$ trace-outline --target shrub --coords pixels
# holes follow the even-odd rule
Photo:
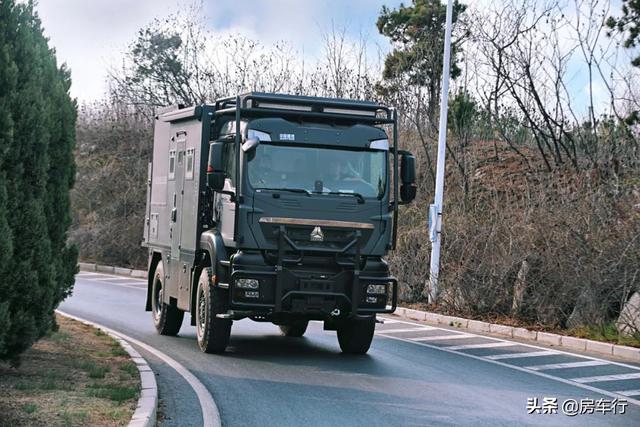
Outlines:
[[[66,67],[57,65],[54,51],[50,48],[32,4],[17,4],[14,0],[0,1],[0,133],[0,359],[17,360],[18,355],[55,325],[54,310],[61,300],[70,294],[74,280],[77,254],[75,248],[67,245],[67,230],[70,223],[69,204],[69,190],[74,181],[75,102],[69,97],[70,75]]]

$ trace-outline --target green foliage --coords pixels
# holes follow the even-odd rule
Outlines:
[[[438,0],[413,0],[411,6],[400,5],[398,9],[392,10],[384,6],[377,21],[377,28],[382,35],[389,37],[394,46],[393,51],[386,56],[382,78],[389,82],[395,82],[388,86],[378,88],[382,95],[389,95],[400,90],[406,84],[428,88],[429,98],[429,118],[433,120],[439,95],[440,83],[442,74],[443,51],[446,20],[446,6]],[[461,50],[461,42],[464,37],[460,37],[457,41],[452,41],[451,62],[451,77],[456,78],[462,72],[456,63],[456,56]],[[453,7],[452,22],[453,27],[467,7],[455,0]]]
[[[130,58],[134,66],[134,71],[132,75],[126,78],[126,86],[136,88],[143,93],[164,92],[163,104],[181,103],[187,105],[199,102],[190,91],[189,86],[191,75],[185,69],[180,57],[182,53],[183,41],[180,35],[163,27],[159,21],[154,21],[154,23],[140,30],[137,38],[130,48]],[[152,103],[158,101],[149,99]]]
[[[457,135],[470,128],[474,122],[479,113],[476,103],[472,96],[466,91],[466,90],[462,90],[449,100],[449,110],[448,114],[449,118],[449,127],[452,132]]]
[[[624,47],[629,49],[637,47],[640,43],[640,0],[622,0],[622,10],[623,14],[620,18],[609,17],[606,22],[606,26],[610,29],[625,35]],[[640,111],[634,110],[629,113],[624,119],[626,125],[631,126],[640,123]],[[631,62],[633,66],[640,67],[640,53]],[[610,37],[612,32],[607,33]]]
[[[433,80],[439,80],[442,67],[442,59],[446,18],[446,6],[438,0],[413,0],[413,6],[406,6],[402,5],[396,10],[391,10],[384,6],[377,21],[377,26],[380,33],[390,38],[397,47],[386,57],[383,75],[384,79],[392,79],[401,74],[408,73],[411,83],[423,86],[428,85]],[[455,0],[453,8],[452,24],[456,23],[459,15],[465,11],[466,6]],[[460,74],[461,70],[454,62],[451,68],[451,75],[455,78]],[[456,54],[460,46],[454,45],[452,51],[452,58]],[[434,54],[438,57],[439,61],[433,61]]]
[[[623,14],[620,18],[609,17],[605,24],[609,28],[625,35],[626,37],[624,44],[625,48],[635,48],[640,42],[640,0],[622,0],[622,10]],[[640,54],[633,59],[632,64],[637,67],[640,67]]]
[[[15,359],[36,340],[44,335],[55,323],[54,310],[61,300],[70,294],[74,280],[77,254],[75,248],[66,244],[66,234],[71,220],[69,210],[69,191],[75,176],[73,153],[75,137],[76,104],[69,96],[70,73],[64,66],[58,67],[54,53],[44,36],[40,21],[33,9],[33,3],[17,4],[14,0],[0,1],[0,134],[0,359]]]

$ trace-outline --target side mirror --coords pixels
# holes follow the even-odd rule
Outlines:
[[[410,203],[415,199],[417,190],[416,183],[416,176],[415,157],[409,152],[405,151],[401,151],[400,174],[401,181],[400,192],[400,198],[403,203]]]
[[[210,145],[206,181],[208,187],[215,191],[220,191],[223,189],[225,180],[225,174],[223,170],[223,160],[222,158],[223,154],[224,142],[212,142]]]
[[[260,140],[257,138],[253,137],[248,139],[242,144],[242,151],[246,153],[254,149],[260,144]]]

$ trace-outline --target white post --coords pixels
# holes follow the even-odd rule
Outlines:
[[[438,281],[441,241],[443,196],[444,186],[445,159],[446,151],[447,118],[448,108],[448,94],[450,70],[451,35],[452,19],[452,0],[448,0],[446,16],[443,66],[442,77],[442,85],[439,126],[439,133],[437,163],[434,204],[430,205],[429,216],[430,237],[432,244],[430,264],[429,293],[429,302],[436,302],[438,294]]]

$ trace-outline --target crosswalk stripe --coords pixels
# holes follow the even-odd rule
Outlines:
[[[410,338],[410,340],[415,341],[429,341],[448,340],[457,339],[474,338],[475,336],[468,334],[457,334],[455,335],[442,335],[432,336],[420,337]]]
[[[582,383],[588,383],[610,381],[623,380],[636,379],[640,379],[640,373],[628,373],[626,374],[619,374],[598,376],[584,377],[572,378],[571,381]]]
[[[517,343],[507,342],[492,342],[494,343],[471,344],[467,345],[451,346],[445,347],[446,349],[455,351],[460,350],[474,349],[493,348],[513,346],[517,346]]]
[[[574,362],[564,363],[550,364],[530,366],[526,367],[526,369],[536,370],[537,371],[542,370],[563,369],[584,367],[595,366],[607,365],[608,362],[596,360],[588,360],[590,361]]]
[[[378,330],[375,332],[379,333],[384,334],[392,333],[411,332],[418,332],[436,329],[431,327],[423,326],[424,327],[416,328],[407,328],[389,329],[385,329]]]
[[[510,353],[493,355],[485,356],[485,358],[492,360],[513,359],[517,358],[538,357],[557,355],[561,353],[550,351],[538,351],[536,352],[528,352]]]
[[[630,390],[618,391],[614,393],[620,394],[626,396],[633,396],[640,395],[640,389],[636,389],[632,390]]]

